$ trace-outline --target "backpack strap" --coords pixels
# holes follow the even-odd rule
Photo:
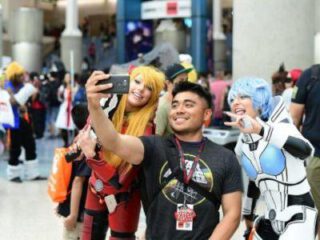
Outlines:
[[[319,79],[320,73],[320,64],[316,64],[311,67],[311,79],[307,85],[307,87],[306,87],[308,94],[314,85],[320,78]]]
[[[172,138],[171,136],[170,138],[168,138],[164,141],[166,158],[167,158],[169,168],[170,168],[172,173],[167,177],[161,185],[161,190],[174,178],[175,178],[180,182],[191,188],[211,202],[217,207],[219,206],[221,202],[214,192],[214,191],[210,192],[205,188],[201,186],[197,183],[195,182],[191,179],[188,184],[184,183],[183,172],[180,166],[180,162],[179,155],[177,149],[177,147]]]
[[[311,78],[315,80],[318,80],[319,78],[320,68],[320,64],[315,64],[317,65],[313,65],[312,68],[312,74]]]

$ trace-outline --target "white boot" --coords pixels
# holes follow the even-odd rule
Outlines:
[[[22,172],[22,168],[21,164],[14,166],[15,165],[10,165],[8,164],[6,172],[7,172],[7,174],[8,180],[12,181],[21,182]]]
[[[33,160],[24,161],[24,175],[26,180],[33,180],[40,176],[39,167],[39,163],[37,159]]]

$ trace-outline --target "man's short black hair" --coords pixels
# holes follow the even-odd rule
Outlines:
[[[185,92],[190,92],[194,93],[205,100],[207,102],[208,108],[212,109],[212,97],[209,91],[205,89],[200,85],[195,83],[187,82],[189,81],[185,81],[177,84],[174,88],[172,92],[173,97],[175,97],[178,93]]]

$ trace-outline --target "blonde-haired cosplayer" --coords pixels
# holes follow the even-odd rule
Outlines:
[[[112,121],[117,131],[125,133],[129,135],[138,136],[142,136],[144,133],[148,125],[152,124],[152,122],[157,106],[160,93],[164,86],[164,74],[155,68],[148,66],[141,66],[133,69],[130,75],[130,82],[131,82],[138,78],[142,80],[146,86],[152,90],[152,94],[149,100],[145,105],[141,107],[136,111],[131,112],[127,113],[127,119],[125,119],[127,102],[128,98],[128,94],[124,95],[121,99],[119,105],[112,118]],[[107,161],[114,166],[118,166],[121,161],[116,155],[112,154],[111,153],[112,157],[106,157]],[[127,128],[125,132],[122,131],[124,122],[126,122]]]
[[[103,151],[102,159],[87,159],[87,163],[92,168],[92,173],[89,182],[92,191],[88,191],[86,201],[82,240],[99,240],[105,239],[106,232],[109,226],[111,230],[111,235],[110,239],[135,239],[135,234],[138,225],[140,209],[140,191],[137,187],[137,177],[140,167],[130,165],[111,152]],[[154,127],[153,120],[157,106],[160,93],[164,86],[164,82],[165,78],[164,74],[154,67],[146,66],[140,66],[133,69],[130,74],[130,88],[128,93],[122,96],[111,117],[108,111],[104,110],[112,121],[117,131],[121,133],[136,136],[151,135],[154,131]],[[111,105],[111,99],[108,105]]]

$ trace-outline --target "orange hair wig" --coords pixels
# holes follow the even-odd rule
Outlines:
[[[143,106],[136,111],[128,113],[125,120],[125,109],[128,97],[127,94],[122,96],[119,105],[112,118],[112,121],[116,130],[121,133],[123,128],[124,122],[127,127],[124,133],[129,135],[136,136],[142,136],[153,118],[156,110],[160,93],[164,87],[165,75],[157,69],[153,67],[149,66],[140,66],[135,68],[134,68],[130,74],[130,81],[133,81],[137,76],[141,76],[144,84],[153,90],[150,98],[148,102]],[[118,168],[121,164],[121,168],[128,170],[131,168],[131,165],[125,163],[116,155],[108,151],[105,151],[104,154],[106,161],[112,165]]]

